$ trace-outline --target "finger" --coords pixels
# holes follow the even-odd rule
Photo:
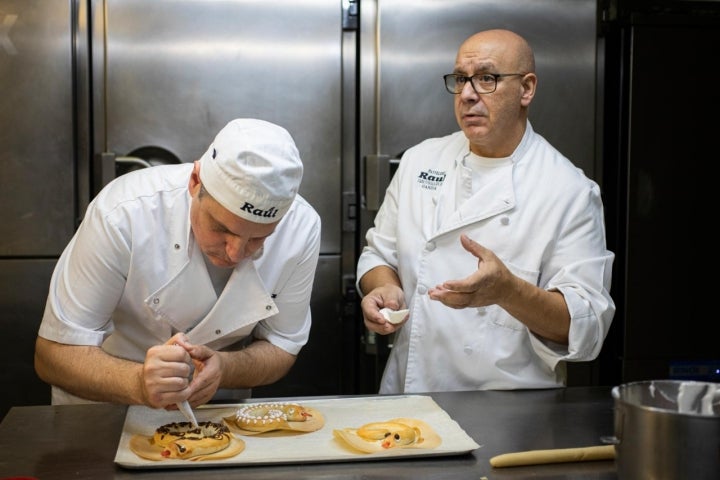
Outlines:
[[[165,343],[165,345],[177,345],[185,341],[185,337],[184,333],[180,332],[174,335],[168,340]]]
[[[464,308],[470,303],[471,297],[469,294],[445,288],[441,286],[431,289],[428,293],[429,297],[433,300],[439,301],[449,307],[458,309],[460,308]]]
[[[381,324],[385,323],[385,319],[380,312],[381,305],[381,300],[376,298],[367,297],[361,301],[361,305],[364,318],[366,322],[371,322],[375,324]]]
[[[367,328],[371,331],[382,335],[386,335],[394,332],[397,330],[396,326],[387,321],[381,316],[381,321],[371,320],[364,316],[364,323]]]
[[[185,333],[179,332],[171,337],[166,343],[166,345],[177,345],[181,346],[187,350],[192,346],[188,338]]]
[[[472,254],[476,257],[481,261],[488,250],[465,234],[462,234],[460,238],[462,245],[464,249]]]
[[[203,345],[190,345],[187,349],[187,351],[193,361],[197,365],[198,362],[205,362],[217,352]]]
[[[193,386],[193,392],[188,400],[193,401],[199,397],[201,398],[212,397],[217,389],[217,384],[214,382],[207,382],[198,383]]]
[[[190,361],[188,353],[180,346],[163,344],[151,347],[146,353],[146,363],[149,363],[159,368],[171,366],[170,364],[183,363],[187,363]]]
[[[186,399],[189,393],[187,389],[187,381],[178,377],[144,377],[144,386],[145,396],[153,407],[160,407]]]
[[[370,329],[374,331],[383,326],[387,322],[382,315],[378,315],[364,314],[363,318],[366,326]]]
[[[477,291],[477,285],[475,281],[470,277],[465,277],[467,278],[456,280],[450,280],[443,283],[442,288],[445,291],[463,294],[471,294]]]

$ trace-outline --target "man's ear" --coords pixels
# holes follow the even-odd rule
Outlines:
[[[196,160],[193,165],[193,169],[188,183],[188,189],[192,197],[198,192],[201,185],[200,175],[200,162]]]
[[[533,73],[528,73],[523,77],[522,81],[523,93],[521,97],[521,103],[523,107],[528,107],[532,101],[534,97],[536,91],[537,81],[537,76]]]

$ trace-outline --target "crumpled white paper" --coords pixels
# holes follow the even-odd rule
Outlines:
[[[397,324],[404,320],[408,313],[410,309],[397,310],[393,310],[388,308],[384,308],[379,311],[387,321],[393,324]]]

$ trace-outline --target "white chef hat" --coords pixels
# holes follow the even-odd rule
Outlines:
[[[265,121],[254,119],[234,119],[218,133],[213,142],[200,160],[200,179],[208,193],[224,207],[236,215],[256,223],[272,223],[280,220],[290,207],[298,191],[302,179],[303,167],[297,148],[291,136],[284,128]]]

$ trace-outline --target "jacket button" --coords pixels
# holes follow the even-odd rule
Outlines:
[[[421,285],[419,285],[417,289],[417,290],[419,294],[423,295],[427,293],[427,289],[425,286]]]
[[[427,250],[430,251],[434,251],[436,247],[436,246],[435,242],[427,242],[426,247]]]
[[[500,221],[502,225],[508,225],[510,222],[509,217],[505,216],[501,217]]]
[[[220,329],[216,329],[218,330],[215,330],[215,334],[218,335],[220,335],[222,333]]]
[[[272,309],[272,306],[270,305],[266,305],[266,307],[265,307],[267,311],[268,311]]]
[[[154,298],[153,300],[153,304],[157,305],[157,304],[161,303],[160,302],[159,298]]]

